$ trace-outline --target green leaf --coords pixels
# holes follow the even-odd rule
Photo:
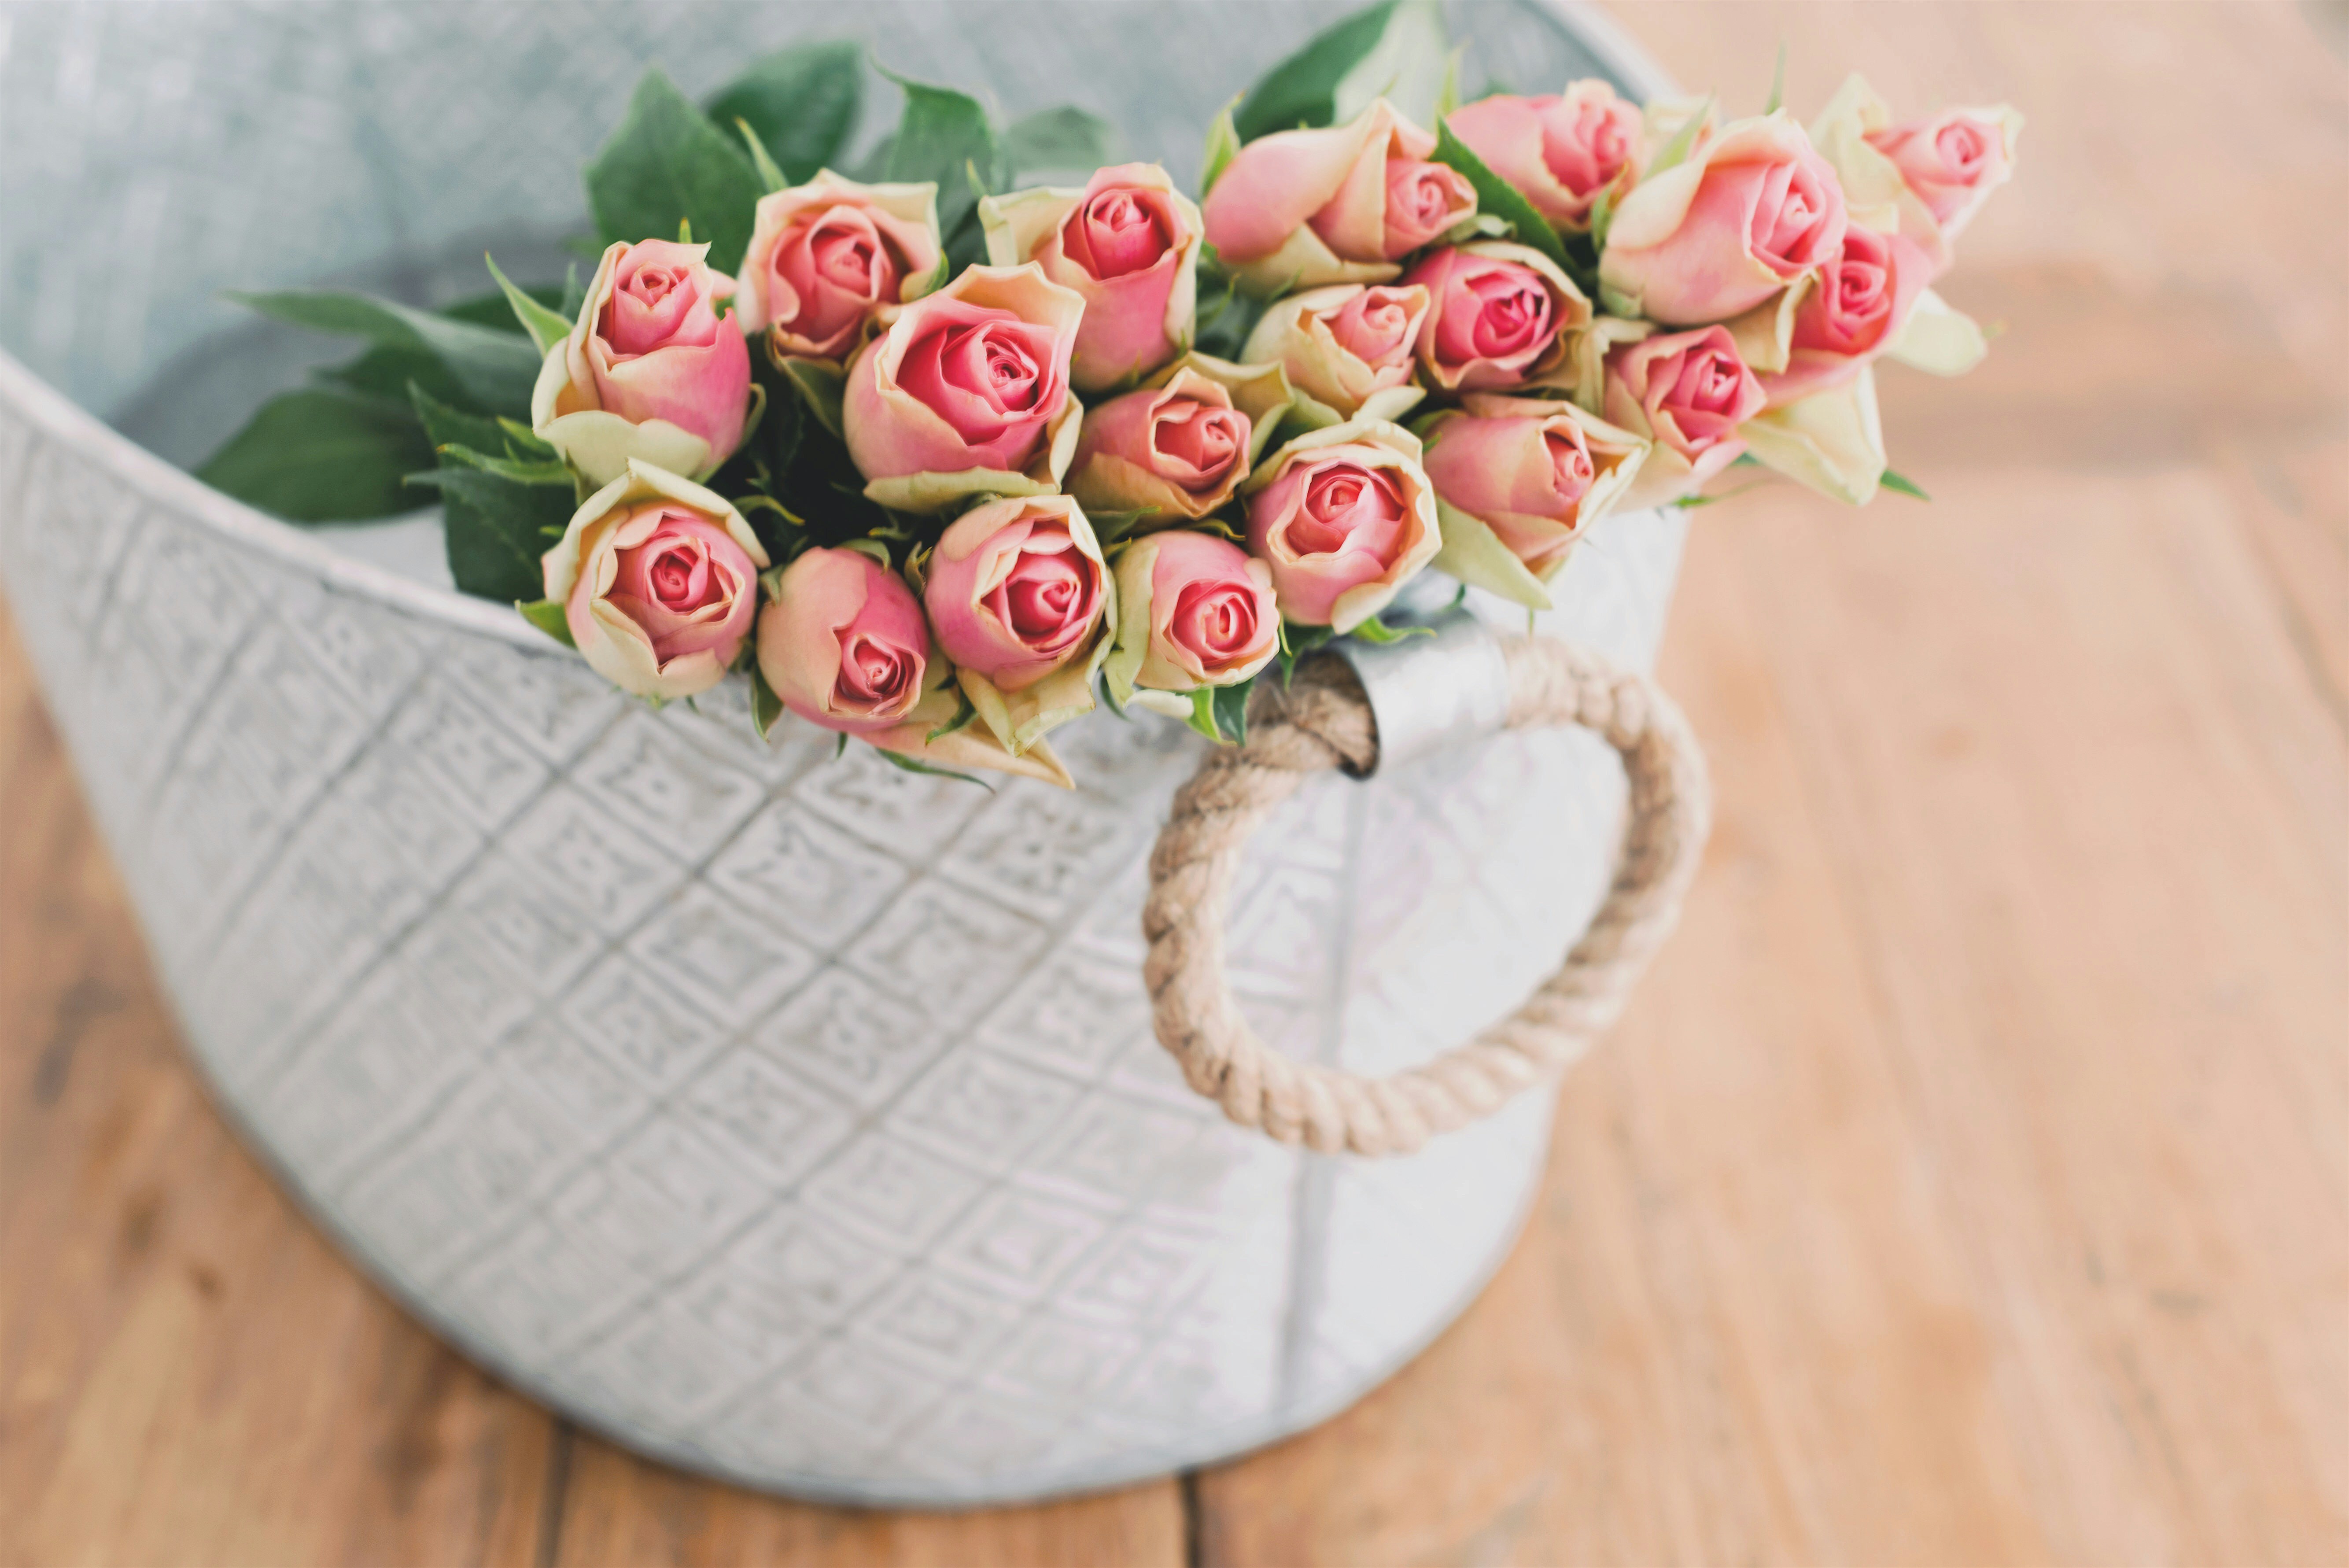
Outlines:
[[[745,122],[789,183],[802,183],[840,158],[853,137],[862,109],[864,82],[863,45],[847,39],[799,43],[765,57],[713,97],[707,109],[711,120],[729,130]]]
[[[1253,690],[1255,677],[1233,685],[1213,688],[1212,710],[1215,722],[1235,745],[1245,744],[1247,731],[1247,707]]]
[[[541,486],[561,485],[576,493],[571,470],[559,460],[537,461],[519,461],[485,453],[462,443],[445,443],[435,449],[444,466],[460,466],[484,472],[523,485]]]
[[[935,182],[941,234],[951,242],[974,213],[979,194],[973,179],[989,193],[1004,191],[1010,183],[1006,160],[981,104],[959,91],[900,78],[884,69],[882,73],[899,85],[905,93],[905,106],[890,148],[885,178],[896,182]]]
[[[1288,685],[1297,663],[1302,657],[1322,647],[1334,638],[1329,626],[1307,626],[1282,619],[1277,627],[1279,642],[1278,661],[1284,688]]]
[[[415,417],[398,404],[306,389],[274,397],[194,472],[211,486],[286,520],[302,523],[345,522],[381,518],[417,509],[417,501],[402,488],[402,476],[431,462],[430,449]]]
[[[429,354],[439,358],[480,412],[503,411],[527,415],[541,358],[523,337],[361,295],[339,291],[291,291],[264,294],[230,294],[231,297],[272,318],[329,334],[367,338],[378,344]]]
[[[575,640],[568,624],[564,607],[561,603],[551,599],[540,599],[517,603],[515,607],[524,619],[551,638],[567,647],[576,647]]]
[[[1372,616],[1353,627],[1349,634],[1373,644],[1387,645],[1416,637],[1433,637],[1433,628],[1420,626],[1389,627],[1380,617]]]
[[[510,334],[523,332],[503,290],[493,290],[441,306],[439,315]],[[523,291],[537,303],[552,308],[560,305],[563,290],[560,285],[523,286]]]
[[[444,504],[447,559],[459,590],[493,600],[520,603],[544,592],[542,557],[550,544],[549,529],[558,537],[576,505],[572,493],[549,486],[523,484],[481,470],[451,465],[410,475],[409,483],[440,490]]]
[[[1778,46],[1771,91],[1763,111],[1764,116],[1775,113],[1783,106],[1787,58],[1787,45],[1782,36]]]
[[[543,360],[553,346],[566,339],[574,326],[573,319],[561,316],[509,281],[486,252],[483,259],[515,318],[532,340]]]
[[[1108,120],[1072,105],[1063,105],[1030,114],[1006,127],[1000,138],[1000,151],[1008,167],[1008,183],[1038,184],[1048,175],[1068,176],[1067,183],[1081,184],[1098,168],[1124,161],[1124,140],[1122,131]]]
[[[452,404],[471,403],[464,388],[437,355],[421,350],[372,344],[357,358],[339,366],[313,370],[314,379],[360,395],[377,398],[398,405],[408,401],[409,386],[421,385],[437,400]]]
[[[1247,94],[1234,115],[1235,129],[1243,143],[1276,130],[1326,126],[1350,117],[1412,66],[1419,64],[1431,40],[1437,57],[1444,53],[1441,16],[1428,0],[1384,0],[1334,24],[1268,71]]]
[[[750,672],[751,692],[751,718],[754,730],[760,740],[767,740],[774,724],[779,722],[784,711],[783,703],[754,663]]]
[[[536,600],[544,591],[541,559],[553,538],[559,537],[577,504],[576,492],[566,486],[522,483],[485,470],[447,462],[438,470],[410,476],[409,483],[437,488],[442,499],[447,558],[457,587],[463,592],[510,602]],[[434,400],[421,387],[410,389],[415,407],[434,449],[496,450],[509,433],[499,421],[473,416]]]
[[[1922,501],[1930,501],[1931,497],[1911,480],[1888,468],[1881,472],[1878,483],[1881,487]]]
[[[709,240],[709,265],[724,275],[738,271],[750,237],[762,182],[733,140],[692,105],[657,67],[640,78],[622,121],[585,171],[590,207],[605,242],[632,242],[668,237],[685,223]]]
[[[973,774],[932,765],[876,746],[873,749],[886,762],[902,771],[920,774],[951,779],[977,785],[991,794],[995,793],[994,786]]]
[[[1453,168],[1465,178],[1476,192],[1480,211],[1493,214],[1510,225],[1517,242],[1537,249],[1564,269],[1569,259],[1557,232],[1521,192],[1492,170],[1451,130],[1447,120],[1440,125],[1434,160]]]

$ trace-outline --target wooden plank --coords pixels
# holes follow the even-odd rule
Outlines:
[[[552,1422],[425,1334],[346,1265],[277,1192],[218,1119],[179,1048],[128,909],[0,605],[0,1563],[531,1563],[536,1551]]]
[[[1060,1564],[1178,1565],[1185,1561],[1184,1506],[1176,1482],[1164,1480],[1107,1494],[1032,1506],[957,1513],[869,1511],[799,1504],[698,1481],[583,1436],[575,1450],[556,1541],[547,1561],[589,1568],[619,1563],[643,1566],[793,1563],[817,1568],[885,1563],[914,1568],[1044,1568]]]

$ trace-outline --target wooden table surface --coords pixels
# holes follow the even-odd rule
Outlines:
[[[1661,667],[1713,756],[1720,823],[1684,925],[1617,1034],[1567,1082],[1547,1189],[1517,1252],[1461,1324],[1387,1386],[1323,1428],[1231,1465],[1085,1501],[957,1516],[860,1513],[759,1499],[630,1458],[511,1394],[429,1338],[339,1261],[231,1138],[183,1062],[119,885],[0,610],[0,1563],[2349,1563],[2349,12],[2330,5],[1626,5],[1619,15],[1681,78],[1758,104],[1782,37],[1798,109],[1859,67],[1897,104],[2011,99],[2029,113],[2020,175],[1967,237],[1951,296],[2004,331],[1982,371],[1954,384],[1889,372],[1884,410],[1897,465],[1934,494],[1849,513],[1781,486],[1699,514]]]

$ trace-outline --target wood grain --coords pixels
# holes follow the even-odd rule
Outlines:
[[[1623,18],[1684,79],[1758,102],[1781,37],[1798,107],[1857,67],[1898,102],[2012,99],[2029,111],[2022,175],[1967,235],[1951,297],[2006,331],[1973,378],[1884,378],[1895,462],[1936,496],[1850,514],[1775,485],[1700,514],[1662,666],[1713,757],[1721,822],[1685,925],[1616,1036],[1568,1081],[1545,1196],[1514,1259],[1459,1325],[1387,1386],[1319,1431],[1192,1479],[1042,1507],[958,1515],[858,1513],[777,1501],[687,1479],[571,1432],[440,1348],[332,1255],[220,1127],[178,1052],[123,901],[0,611],[0,1563],[2336,1563],[2349,1560],[2349,71],[2303,11],[2283,5],[1808,5],[1713,3],[1624,6]]]

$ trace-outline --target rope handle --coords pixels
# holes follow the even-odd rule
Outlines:
[[[1259,822],[1313,773],[1337,766],[1367,773],[1379,754],[1375,722],[1359,680],[1342,659],[1325,656],[1299,665],[1289,686],[1259,682],[1245,746],[1216,748],[1179,792],[1152,855],[1143,927],[1149,947],[1144,970],[1156,1033],[1195,1091],[1219,1103],[1229,1118],[1284,1143],[1374,1156],[1413,1152],[1433,1136],[1477,1121],[1574,1060],[1619,1015],[1632,987],[1676,922],[1709,829],[1710,785],[1700,748],[1677,706],[1647,678],[1554,639],[1500,639],[1508,675],[1508,728],[1579,725],[1601,734],[1620,755],[1630,781],[1629,819],[1613,883],[1591,923],[1560,967],[1516,1012],[1465,1044],[1418,1066],[1379,1077],[1294,1061],[1266,1045],[1242,1017],[1225,977],[1223,916],[1242,854]]]

